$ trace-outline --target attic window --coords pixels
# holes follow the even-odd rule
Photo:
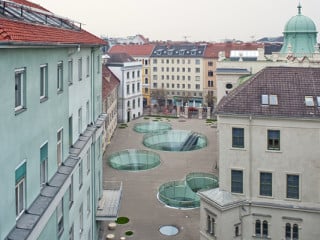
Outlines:
[[[269,104],[272,105],[278,105],[278,102],[277,95],[269,95]]]
[[[262,105],[278,105],[278,100],[277,95],[268,95],[265,94],[261,95],[261,101]]]
[[[305,96],[305,102],[306,106],[314,106],[314,101],[312,96]],[[318,104],[319,106],[319,101]]]

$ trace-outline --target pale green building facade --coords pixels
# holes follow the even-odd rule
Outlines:
[[[3,198],[0,202],[0,239],[98,239],[100,222],[96,220],[97,204],[103,193],[102,176],[102,158],[101,137],[105,116],[102,112],[101,93],[101,56],[100,49],[103,41],[69,22],[64,22],[65,26],[55,26],[53,21],[63,21],[52,14],[47,15],[53,22],[45,24],[33,24],[28,21],[28,17],[45,17],[46,13],[35,8],[27,14],[25,19],[8,19],[5,11],[23,9],[20,4],[13,2],[0,9],[0,26],[2,33],[0,37],[0,70],[2,77],[0,92],[0,130],[1,142],[0,146],[2,167],[0,171],[0,194]]]

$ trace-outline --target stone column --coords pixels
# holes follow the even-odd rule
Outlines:
[[[211,119],[210,118],[211,107],[207,107],[207,119]]]
[[[177,105],[176,109],[177,111],[177,117],[180,117],[180,105]]]
[[[203,109],[201,105],[198,107],[198,118],[201,119],[202,119],[202,115]]]
[[[188,105],[187,102],[184,108],[185,113],[185,117],[188,118]]]

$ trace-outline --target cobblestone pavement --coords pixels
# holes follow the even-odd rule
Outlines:
[[[104,155],[104,181],[122,181],[123,185],[122,197],[118,216],[124,216],[130,219],[129,223],[122,225],[117,225],[116,230],[108,230],[107,226],[108,222],[103,222],[103,240],[107,234],[115,234],[115,240],[125,236],[125,232],[130,230],[133,231],[133,235],[125,238],[132,240],[197,240],[200,238],[199,227],[199,209],[183,210],[171,208],[166,206],[157,199],[157,195],[159,186],[167,182],[177,180],[184,180],[187,174],[193,172],[207,172],[217,174],[216,166],[217,156],[216,128],[213,127],[204,120],[196,119],[167,119],[163,118],[159,121],[168,122],[171,124],[173,129],[190,130],[203,134],[207,137],[208,145],[204,148],[199,150],[184,152],[172,152],[158,151],[146,148],[142,143],[143,138],[143,134],[135,132],[133,129],[134,123],[151,121],[152,117],[148,120],[141,118],[128,123],[128,128],[120,129],[118,127]],[[107,164],[107,158],[110,154],[127,149],[142,149],[154,151],[161,155],[161,164],[156,168],[149,170],[133,172],[127,171],[121,171],[113,169]],[[172,236],[167,236],[163,235],[159,232],[159,228],[164,225],[173,225],[179,228],[179,234]]]

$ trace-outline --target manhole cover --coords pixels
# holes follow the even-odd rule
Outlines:
[[[179,229],[177,227],[169,225],[164,225],[166,226],[161,226],[159,230],[162,235],[171,236],[175,235],[179,233]]]

